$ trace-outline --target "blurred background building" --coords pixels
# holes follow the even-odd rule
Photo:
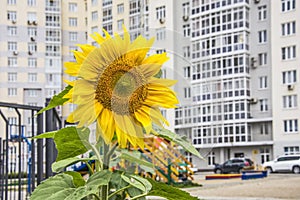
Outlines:
[[[180,106],[174,110],[162,111],[170,122],[170,128],[181,135],[185,135],[207,160],[200,160],[188,154],[186,156],[199,168],[212,168],[214,163],[224,162],[227,158],[245,156],[251,158],[258,164],[283,154],[299,153],[300,140],[299,133],[299,50],[299,3],[294,0],[282,0],[275,2],[268,0],[167,0],[163,1],[153,0],[41,0],[0,0],[2,11],[0,15],[0,101],[5,102],[44,106],[46,99],[60,92],[64,87],[63,62],[75,60],[71,50],[78,50],[76,44],[89,43],[96,45],[89,36],[94,32],[102,33],[102,27],[110,33],[122,33],[123,23],[130,32],[132,41],[140,34],[148,38],[155,36],[156,40],[150,53],[168,52],[170,59],[164,66],[162,72],[163,78],[178,79],[175,89],[180,99]],[[75,108],[75,104],[57,108],[63,119]],[[11,124],[17,124],[16,113],[9,109],[4,111]],[[24,113],[22,123],[26,128],[26,132],[30,133],[31,116]]]

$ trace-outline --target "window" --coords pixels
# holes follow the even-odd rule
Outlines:
[[[35,68],[37,67],[37,59],[35,58],[28,58],[28,67]]]
[[[261,31],[258,32],[259,38],[259,43],[266,43],[267,41],[267,31],[265,30]]]
[[[93,6],[94,6],[98,4],[98,0],[91,0],[92,7]]]
[[[297,106],[297,95],[286,95],[288,96],[283,96],[283,108],[296,108]]]
[[[288,120],[284,120],[284,132],[287,133],[293,133],[298,132],[298,120],[296,119],[292,119]]]
[[[157,7],[156,10],[156,19],[160,20],[161,19],[165,19],[166,15],[166,11],[165,6],[160,6],[162,7]]]
[[[8,75],[8,82],[16,82],[17,80],[17,73],[13,72],[9,72]]]
[[[296,58],[296,46],[289,46],[287,47],[283,47],[282,50],[282,60],[287,60]]]
[[[72,41],[77,41],[78,39],[78,33],[76,32],[69,32],[69,40]]]
[[[189,6],[189,2],[185,3],[182,4],[183,12],[183,17],[186,17],[190,16]]]
[[[258,20],[261,21],[265,20],[267,17],[267,6],[265,5],[263,6],[259,6],[258,9]]]
[[[184,46],[183,49],[183,57],[188,58],[190,57],[190,46]]]
[[[167,51],[164,49],[159,49],[155,51],[157,52],[155,53],[160,54],[165,53]]]
[[[268,111],[268,100],[266,99],[261,99],[259,100],[260,106],[260,111],[264,112],[267,111]]]
[[[267,87],[267,76],[263,76],[259,77],[259,89],[266,89]]]
[[[270,161],[270,149],[268,148],[261,148],[260,151],[261,163],[263,164],[265,162]]]
[[[260,134],[263,135],[268,135],[269,133],[268,124],[267,123],[264,123],[260,124]]]
[[[166,38],[166,28],[165,27],[163,28],[156,29],[156,38],[158,41],[161,40],[165,40]]]
[[[30,89],[27,91],[29,97],[37,97],[38,95],[38,90]]]
[[[281,24],[282,34],[282,36],[294,35],[296,32],[296,23],[294,20],[293,22],[289,22]]]
[[[258,65],[260,66],[267,65],[267,53],[262,53],[258,54]]]
[[[17,88],[8,88],[8,96],[17,96]]]
[[[117,24],[118,30],[122,30],[122,27],[124,23],[124,19],[121,19],[117,21]]]
[[[16,67],[17,65],[17,58],[15,57],[8,57],[8,66],[11,67]]]
[[[28,82],[37,82],[37,73],[28,73]]]
[[[188,24],[184,25],[183,26],[183,33],[184,37],[189,37],[190,35],[190,25]]]
[[[294,10],[296,6],[296,4],[295,6],[296,0],[281,0],[282,12],[286,12],[292,10]]]
[[[13,125],[17,125],[17,118],[15,117],[8,117],[8,124]]]
[[[107,9],[103,9],[103,17],[102,21],[104,22],[112,20],[112,9],[110,8],[105,8]]]
[[[8,26],[7,29],[7,33],[9,36],[13,36],[17,35],[17,27],[15,26]]]
[[[37,50],[37,44],[35,43],[28,43],[28,52],[31,53],[38,51]]]
[[[69,3],[69,12],[77,12],[77,3]]]
[[[129,13],[130,15],[135,14],[140,12],[140,6],[141,8],[140,4],[140,0],[130,0],[129,5]]]
[[[188,67],[184,67],[184,77],[186,78],[190,78],[190,66],[186,66]]]
[[[11,21],[16,21],[17,19],[17,15],[16,11],[8,11],[7,14],[7,19]]]
[[[27,0],[27,5],[30,6],[36,6],[36,0]]]
[[[15,42],[8,42],[8,51],[17,51],[17,43]]]
[[[211,166],[215,165],[215,153],[216,152],[212,151],[210,152],[209,152],[207,160],[208,160],[208,165]]]
[[[186,87],[188,88],[184,88],[184,98],[190,98],[191,96],[191,91],[190,87]]]
[[[299,154],[300,153],[299,146],[286,146],[288,147],[284,147],[284,154],[287,155]]]
[[[137,29],[139,28],[140,22],[140,16],[138,15],[133,15],[135,16],[130,16],[129,19],[129,28],[130,30]]]
[[[282,72],[283,84],[291,84],[296,83],[297,80],[296,75],[297,77],[296,72],[296,70],[291,70],[293,71],[286,71]]]
[[[74,27],[78,26],[77,25],[77,18],[71,18],[73,17],[69,18],[69,26]]]
[[[28,27],[27,29],[27,33],[29,37],[36,37],[37,35],[37,28],[35,27]]]
[[[16,4],[16,0],[7,0],[7,4],[10,5],[15,5]]]
[[[98,12],[97,11],[93,11],[91,15],[92,15],[92,21],[97,21],[98,19]]]
[[[117,13],[120,14],[124,13],[124,4],[122,3],[123,4],[118,4],[117,7]]]

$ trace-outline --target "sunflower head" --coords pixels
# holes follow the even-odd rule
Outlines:
[[[120,37],[117,33],[112,38],[105,30],[105,38],[96,32],[92,37],[99,44],[99,48],[88,45],[80,45],[81,51],[75,51],[76,62],[69,62],[65,64],[67,74],[77,77],[75,81],[68,83],[74,87],[67,95],[71,102],[77,104],[77,109],[66,119],[71,122],[78,122],[78,127],[87,126],[96,121],[99,135],[103,138],[106,143],[110,143],[116,135],[120,147],[126,147],[128,142],[135,147],[139,146],[143,148],[144,140],[144,134],[149,134],[152,128],[152,122],[162,126],[166,122],[160,111],[160,108],[174,108],[178,101],[175,94],[169,87],[176,83],[172,80],[160,79],[154,77],[160,70],[162,66],[168,59],[165,53],[146,56],[155,39],[148,40],[141,35],[131,43],[129,34],[124,28],[124,36]]]

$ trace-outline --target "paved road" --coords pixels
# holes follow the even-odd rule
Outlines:
[[[277,200],[300,199],[300,174],[271,174],[266,178],[260,179],[242,180],[238,178],[234,179],[226,180],[205,180],[205,175],[212,173],[196,173],[194,177],[196,182],[203,185],[203,187],[190,188],[184,189],[193,195],[205,200]]]

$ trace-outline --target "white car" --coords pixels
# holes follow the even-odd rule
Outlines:
[[[300,155],[283,155],[285,156],[281,156],[274,160],[263,163],[263,167],[269,172],[267,173],[276,172],[292,172],[296,174],[299,174],[300,172]]]

